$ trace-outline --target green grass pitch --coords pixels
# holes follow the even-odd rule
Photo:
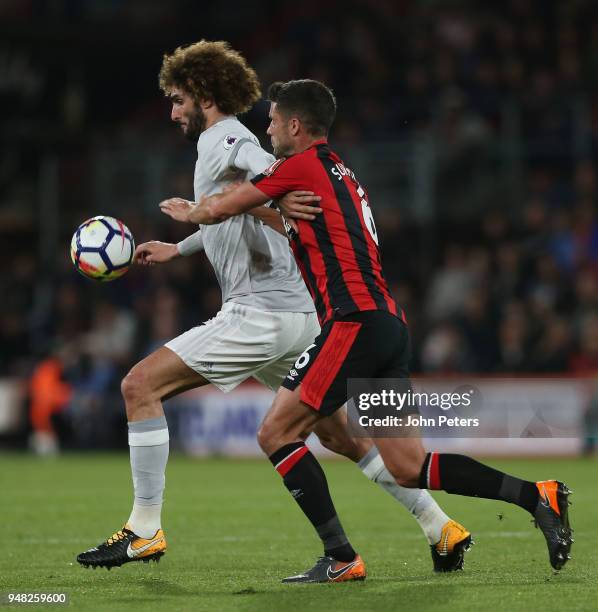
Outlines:
[[[0,565],[0,591],[67,591],[71,608],[93,610],[301,610],[409,610],[598,610],[598,477],[598,463],[590,460],[490,460],[491,465],[532,480],[558,477],[573,489],[571,516],[575,539],[572,561],[557,575],[549,567],[543,536],[530,523],[528,514],[516,507],[498,502],[437,494],[437,499],[449,514],[472,530],[476,544],[466,556],[465,571],[449,575],[433,575],[428,547],[416,523],[393,499],[369,481],[348,461],[324,462],[336,506],[350,539],[366,561],[370,577],[363,583],[328,585],[282,585],[279,578],[308,568],[322,551],[314,534],[267,460],[194,460],[173,454],[168,467],[166,501],[162,519],[170,549],[159,564],[132,563],[112,571],[83,569],[74,560],[77,553],[100,542],[121,526],[130,511],[131,493],[128,455],[72,455],[49,460],[10,454],[0,456],[0,515],[2,530]]]

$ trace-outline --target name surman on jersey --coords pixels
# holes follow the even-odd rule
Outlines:
[[[303,152],[278,161],[263,173],[253,178],[252,183],[270,198],[276,199],[293,190],[311,190],[322,198],[318,205],[324,211],[313,221],[298,220],[299,234],[290,235],[292,249],[304,279],[313,299],[322,325],[336,315],[343,316],[357,311],[380,310],[387,311],[404,319],[404,315],[391,296],[382,270],[377,231],[366,193],[354,174],[330,148],[325,139],[316,142]]]

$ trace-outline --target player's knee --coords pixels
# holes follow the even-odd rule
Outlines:
[[[138,404],[148,395],[149,387],[147,377],[142,368],[134,367],[123,379],[121,382],[121,392],[127,406]]]
[[[278,449],[274,448],[275,444],[273,438],[273,434],[272,429],[267,422],[263,422],[258,430],[257,435],[257,440],[260,447],[265,454],[269,456]]]
[[[295,440],[291,438],[273,424],[265,420],[259,428],[257,435],[258,444],[264,453],[269,456],[287,444]]]

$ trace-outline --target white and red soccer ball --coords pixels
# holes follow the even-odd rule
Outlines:
[[[135,248],[134,240],[130,231],[121,221],[109,216],[97,216],[83,222],[74,233],[71,243],[71,258],[77,270],[83,275],[96,281],[111,281],[125,274],[131,263]]]

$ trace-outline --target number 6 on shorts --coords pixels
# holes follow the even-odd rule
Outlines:
[[[311,358],[309,351],[317,346],[314,342],[313,344],[309,345],[296,361],[294,365],[295,369],[301,369],[306,366],[309,362]]]

